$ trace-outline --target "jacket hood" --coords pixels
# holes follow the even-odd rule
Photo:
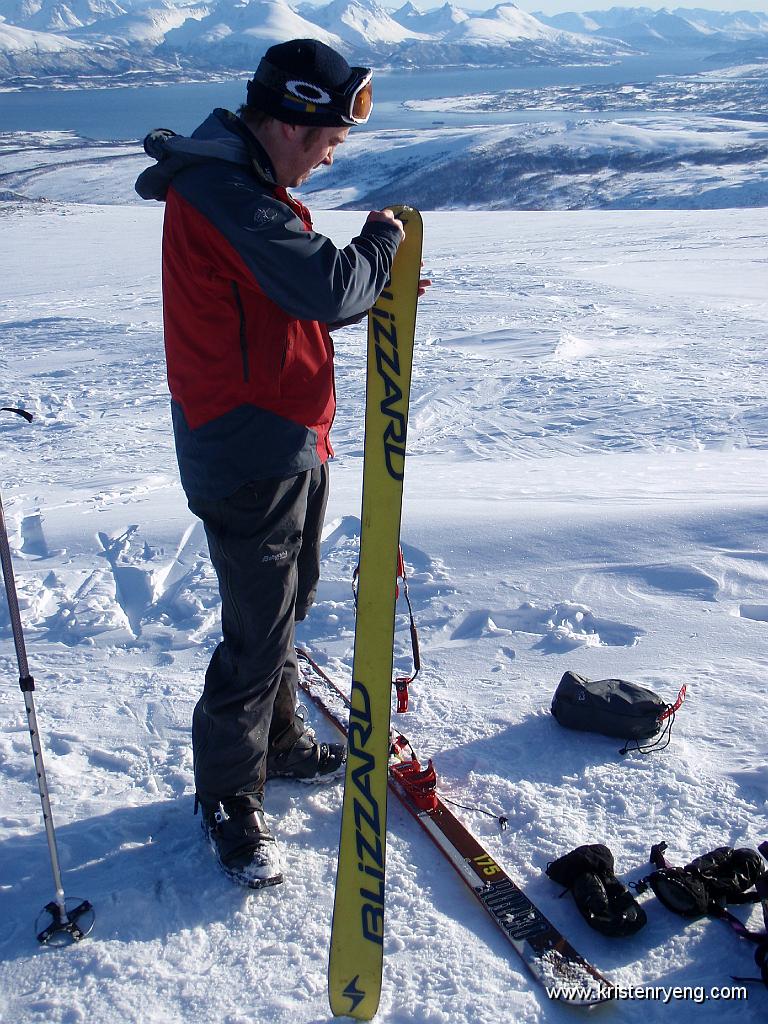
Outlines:
[[[144,151],[158,163],[141,172],[135,184],[135,190],[144,199],[164,200],[175,175],[191,166],[212,161],[249,168],[262,180],[271,185],[275,184],[274,170],[266,152],[242,121],[234,114],[219,107],[188,137],[177,134],[169,129],[155,129],[144,138]]]

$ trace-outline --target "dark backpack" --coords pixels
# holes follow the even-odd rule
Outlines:
[[[643,750],[638,741],[658,737],[647,749],[659,743],[668,736],[674,716],[685,696],[685,686],[681,690],[675,705],[669,705],[652,690],[634,683],[618,679],[589,680],[568,670],[563,676],[554,695],[551,710],[559,724],[572,729],[596,732],[634,742],[636,749]]]

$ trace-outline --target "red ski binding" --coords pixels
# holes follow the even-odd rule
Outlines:
[[[431,758],[426,768],[422,769],[418,759],[414,758],[390,766],[390,774],[406,791],[421,811],[433,812],[437,809],[438,803],[436,792],[437,777]]]

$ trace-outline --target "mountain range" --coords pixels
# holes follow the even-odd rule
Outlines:
[[[409,0],[397,10],[386,9],[375,0],[334,0],[322,6],[283,0],[0,0],[0,80],[8,87],[36,84],[54,77],[158,73],[179,77],[251,70],[268,45],[292,37],[313,36],[339,49],[353,62],[414,68],[457,66],[612,63],[630,55],[684,48],[736,58],[768,59],[768,14],[749,12],[728,13],[696,9],[655,10],[643,7],[551,15],[526,13],[512,3],[502,3],[483,12],[465,10],[449,2],[424,12]]]
[[[705,50],[729,49],[740,44],[757,44],[768,57],[768,14],[750,11],[722,12],[698,8],[656,9],[645,7],[614,7],[606,10],[548,15],[538,11],[535,17],[550,26],[596,38],[619,39],[637,49],[648,52],[685,48]]]

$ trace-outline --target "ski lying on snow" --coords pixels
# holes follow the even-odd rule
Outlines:
[[[543,914],[433,790],[427,800],[421,798],[418,784],[412,787],[409,781],[423,774],[409,742],[392,733],[392,758],[389,768],[389,787],[450,862],[470,890],[502,932],[535,979],[545,987],[550,998],[574,1005],[589,1006],[611,999],[611,983],[574,949],[563,935]],[[327,719],[346,737],[350,700],[304,649],[297,649],[300,686]]]

